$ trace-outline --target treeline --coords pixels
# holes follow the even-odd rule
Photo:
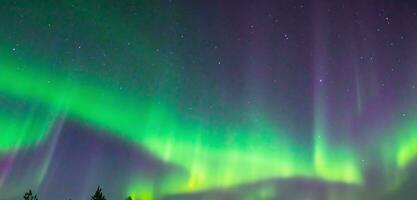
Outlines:
[[[100,187],[99,185],[97,189],[95,192],[91,197],[90,199],[93,200],[107,200]],[[39,200],[36,194],[35,194],[30,190],[24,194],[24,200]],[[126,198],[124,199],[126,200],[133,200],[130,196]],[[70,198],[69,200],[71,200]]]

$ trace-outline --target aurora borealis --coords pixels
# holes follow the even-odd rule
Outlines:
[[[254,199],[311,199],[345,200],[414,199],[417,171],[417,1],[334,1],[328,0],[306,1],[299,0],[267,1],[132,1],[95,0],[89,1],[34,1],[4,1],[0,6],[0,172],[0,199],[20,199],[29,188],[37,192],[39,199],[88,199],[99,184],[109,199],[123,199],[128,196],[140,200],[163,199]]]

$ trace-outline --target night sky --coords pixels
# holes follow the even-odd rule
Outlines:
[[[0,4],[0,200],[18,200],[31,188],[41,200],[70,199],[89,199],[99,184],[108,199],[123,199],[129,196],[136,200],[212,199],[219,200],[380,200],[415,199],[417,183],[417,0],[367,0],[285,0],[265,1],[211,0],[204,1],[64,0],[9,0]]]

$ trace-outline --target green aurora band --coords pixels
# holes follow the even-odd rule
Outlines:
[[[70,76],[65,70],[54,72],[46,69],[50,62],[42,56],[28,56],[24,59],[18,59],[10,55],[10,50],[0,46],[0,93],[7,102],[25,102],[26,107],[22,107],[9,103],[9,108],[0,109],[0,153],[8,153],[22,149],[33,148],[52,137],[51,130],[59,121],[59,117],[63,115],[73,120],[86,123],[93,127],[106,130],[110,134],[147,150],[156,158],[181,167],[187,171],[187,175],[173,175],[165,180],[159,192],[163,195],[235,186],[244,183],[275,177],[295,177],[299,176],[359,185],[363,184],[363,171],[358,151],[347,145],[341,146],[330,143],[327,137],[326,117],[323,111],[325,106],[320,97],[316,98],[312,151],[298,145],[296,139],[291,137],[291,130],[282,123],[272,122],[269,117],[255,113],[244,113],[249,116],[245,123],[234,122],[224,123],[216,123],[198,119],[191,119],[175,109],[174,100],[162,101],[143,96],[141,90],[131,90],[121,93],[118,86],[99,76],[87,72],[77,76]],[[385,162],[397,169],[404,168],[417,154],[417,116],[408,122],[399,126],[388,135],[394,138],[394,144],[386,143],[390,139],[382,139],[379,151]],[[154,182],[151,178],[133,177],[129,188],[125,188],[127,195],[149,199],[154,199]],[[93,10],[81,18],[100,18],[115,12],[101,13]],[[152,57],[149,61],[159,60],[155,70],[150,72],[157,74],[161,72],[158,67],[170,64],[150,55],[140,55]],[[116,35],[123,36],[131,34],[120,30],[128,30],[129,25],[118,25]],[[142,40],[131,42],[143,44],[141,48],[133,49],[134,52],[141,52],[149,46],[141,36]],[[161,87],[169,87],[171,80],[167,78]],[[93,69],[98,68],[96,63],[89,63]],[[40,171],[44,172],[47,168],[45,164]],[[362,98],[358,106],[361,111]],[[109,38],[100,38],[104,41]],[[111,22],[111,24],[123,24]]]
[[[318,111],[315,133],[314,151],[310,154],[297,144],[283,126],[275,126],[264,116],[253,116],[246,125],[230,124],[209,124],[202,121],[181,118],[180,113],[175,113],[168,104],[153,102],[134,94],[126,96],[118,93],[118,89],[111,90],[103,88],[91,81],[67,79],[64,74],[54,75],[31,66],[27,63],[18,62],[3,52],[0,57],[0,92],[15,100],[30,102],[29,112],[24,108],[27,114],[14,116],[4,110],[0,114],[0,126],[4,134],[0,135],[0,150],[5,153],[25,148],[30,148],[45,141],[58,115],[65,113],[71,118],[78,121],[84,121],[94,127],[108,130],[110,134],[145,148],[152,154],[160,159],[182,167],[190,173],[185,177],[166,181],[161,193],[166,194],[199,190],[218,187],[227,187],[271,177],[290,177],[297,176],[314,177],[329,181],[337,181],[361,185],[362,180],[360,163],[356,157],[356,153],[348,147],[333,147],[326,141],[325,120]],[[401,137],[394,149],[395,158],[390,159],[399,167],[404,167],[417,153],[417,148],[415,123],[410,122],[398,133]],[[126,190],[129,195],[152,199],[152,179],[146,183],[132,180],[132,187]],[[148,189],[144,189],[142,185],[149,185]],[[23,69],[18,66],[30,66]]]
[[[326,143],[324,134],[320,141],[314,141],[314,156],[307,153],[293,141],[283,127],[274,125],[265,116],[253,116],[246,125],[230,124],[207,124],[202,121],[197,120],[190,122],[183,119],[167,105],[152,102],[134,95],[126,96],[118,94],[117,90],[109,90],[82,80],[67,80],[64,75],[49,74],[45,71],[39,70],[34,71],[32,66],[22,69],[17,66],[28,66],[28,63],[20,63],[8,57],[3,53],[0,60],[1,69],[0,88],[1,92],[18,99],[29,101],[38,106],[44,108],[45,112],[55,113],[65,112],[71,119],[88,122],[92,126],[107,130],[116,136],[125,140],[144,147],[157,157],[163,160],[184,167],[190,173],[183,184],[174,183],[178,188],[169,187],[168,192],[190,191],[215,187],[225,187],[270,177],[281,177],[302,176],[315,177],[331,181],[340,181],[348,183],[361,183],[360,167],[351,155],[345,152],[349,149],[341,151],[331,147]],[[53,123],[47,115],[34,113],[5,120],[6,113],[2,113],[2,126],[6,126],[7,134],[1,134],[1,151],[5,152],[33,146],[47,139],[49,130]],[[246,176],[240,176],[243,172]]]

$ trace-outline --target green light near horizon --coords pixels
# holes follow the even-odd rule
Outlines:
[[[410,120],[408,119],[407,118],[406,123],[402,123],[403,125],[398,130],[397,128],[396,134],[397,134],[395,139],[397,142],[396,146],[394,146],[394,149],[396,149],[396,163],[400,168],[404,168],[406,166],[416,157],[417,157],[417,127],[415,118]],[[393,147],[391,143],[391,148]]]
[[[404,167],[405,166],[412,160],[417,156],[417,141],[414,136],[410,141],[406,143],[401,147],[400,147],[397,158],[397,162],[400,167]]]
[[[408,114],[409,115],[399,114],[400,117],[395,119],[395,121],[382,127],[383,132],[380,130],[378,131],[383,133],[376,143],[375,142],[376,147],[372,147],[377,149],[380,155],[383,162],[383,168],[392,175],[396,173],[396,170],[402,171],[408,167],[417,157],[417,128],[416,124],[417,120],[416,116],[413,111]]]

